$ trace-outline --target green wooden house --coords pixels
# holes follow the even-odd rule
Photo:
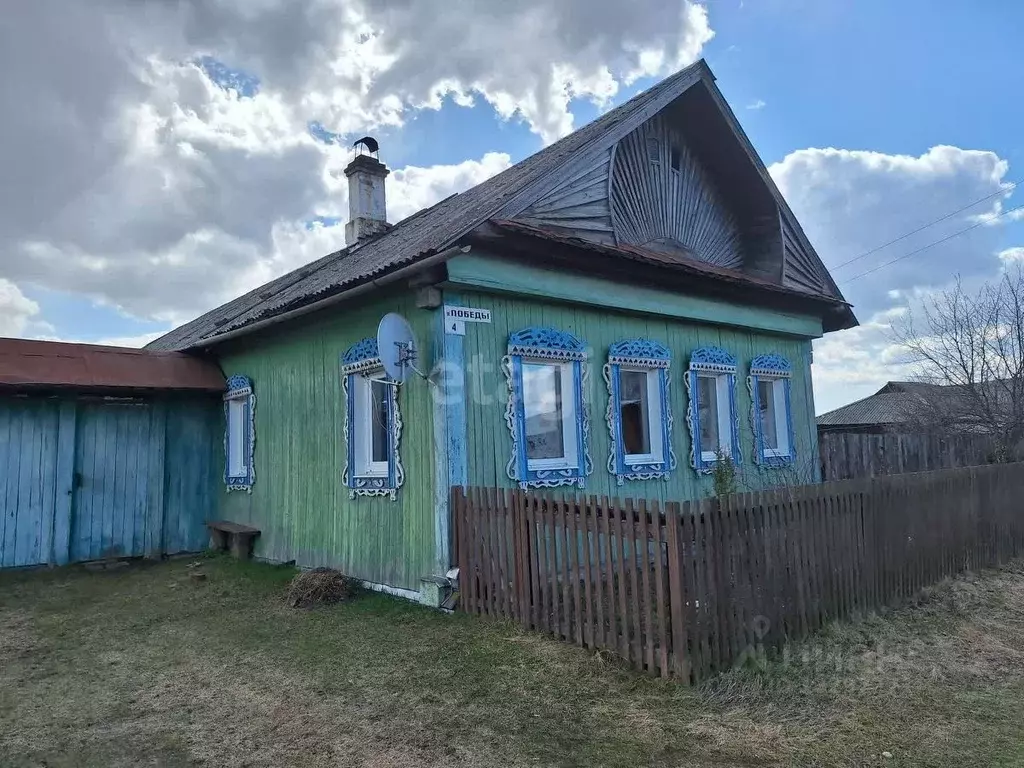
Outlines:
[[[858,323],[720,93],[702,60],[487,181],[393,225],[386,223],[386,170],[369,138],[348,168],[351,207],[344,248],[238,298],[152,342],[153,349],[187,351],[216,358],[230,380],[225,402],[225,476],[217,516],[261,529],[256,556],[305,566],[330,565],[373,584],[414,597],[452,566],[448,493],[453,485],[516,487],[678,500],[710,494],[714,463],[728,455],[743,489],[813,481],[818,473],[811,367],[811,340]],[[390,383],[382,370],[375,332],[388,312],[405,317],[418,341],[417,367],[430,377]]]

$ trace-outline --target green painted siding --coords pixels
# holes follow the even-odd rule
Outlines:
[[[455,257],[448,262],[448,275],[451,283],[467,288],[514,294],[535,298],[624,310],[634,314],[647,314],[791,335],[806,338],[813,338],[822,336],[822,324],[820,318],[731,304],[706,298],[634,286],[626,286],[594,277],[531,267],[475,251],[471,254]]]
[[[467,456],[468,482],[472,485],[514,486],[506,472],[512,441],[504,419],[508,390],[500,365],[509,334],[531,325],[549,326],[573,333],[592,348],[589,383],[586,393],[590,417],[590,453],[595,467],[586,484],[586,493],[678,500],[711,495],[711,477],[697,475],[689,465],[690,439],[686,424],[687,393],[684,374],[691,352],[700,346],[722,346],[738,358],[739,366],[736,395],[743,463],[740,470],[740,490],[751,490],[783,484],[812,481],[819,475],[809,360],[811,340],[785,335],[728,328],[662,317],[640,316],[575,305],[548,303],[531,299],[481,293],[460,292],[461,304],[492,310],[492,324],[468,323],[464,342],[466,366],[468,451]],[[672,352],[670,401],[675,421],[672,440],[679,465],[667,480],[627,481],[619,487],[607,468],[611,441],[605,417],[609,394],[602,375],[608,347],[614,342],[633,337],[646,337],[665,343]],[[753,462],[753,439],[746,379],[752,357],[769,352],[777,352],[787,357],[795,367],[791,392],[797,459],[792,469],[758,469]]]
[[[429,366],[434,313],[416,308],[411,293],[346,307],[272,335],[245,340],[245,350],[229,354],[220,361],[226,375],[242,374],[252,378],[256,399],[255,422],[255,483],[251,493],[221,490],[222,517],[262,529],[256,544],[256,556],[275,561],[295,560],[301,566],[328,565],[366,581],[419,591],[421,577],[432,575],[435,550],[433,431],[432,399],[428,383],[416,378],[401,386],[398,397],[403,425],[399,452],[405,469],[405,482],[395,501],[377,497],[350,497],[341,477],[347,450],[343,438],[344,402],[339,359],[356,340],[375,335],[380,316],[389,311],[401,312],[412,324],[426,354],[422,365]]]

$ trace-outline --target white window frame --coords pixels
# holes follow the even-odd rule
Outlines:
[[[732,452],[732,423],[733,417],[730,396],[730,374],[697,373],[697,378],[709,378],[715,380],[717,410],[716,415],[718,430],[719,446],[714,450],[702,450],[701,454],[702,462],[716,462],[720,451],[731,456]],[[700,417],[699,410],[696,415],[698,430]]]
[[[699,474],[711,474],[719,460],[719,452],[724,453],[735,466],[742,462],[736,406],[736,383],[737,361],[733,355],[721,347],[709,346],[696,349],[691,353],[686,380],[689,396],[687,412],[687,423],[690,433],[690,465]],[[711,447],[703,446],[701,438],[700,407],[700,378],[708,377],[715,381],[718,445]]]
[[[384,372],[382,368],[372,372],[354,377],[355,391],[354,425],[355,439],[356,454],[354,458],[354,476],[364,478],[387,478],[389,473],[389,460],[373,461],[373,427],[372,423],[373,413],[372,390],[373,382],[382,382],[387,388],[393,385],[384,380]],[[388,423],[385,427],[389,436],[392,431],[393,407],[388,407]],[[390,392],[389,398],[395,394]]]
[[[793,428],[792,397],[792,367],[788,359],[779,354],[773,352],[756,356],[751,362],[747,385],[751,398],[751,424],[754,437],[754,461],[763,467],[772,468],[784,467],[793,463],[796,454],[795,435]],[[763,435],[764,427],[760,407],[759,384],[771,383],[778,448],[765,448]]]
[[[779,448],[772,448],[764,447],[764,455],[779,458],[789,458],[791,449],[789,435],[788,411],[786,393],[786,380],[781,378],[761,376],[758,379],[758,384],[771,384],[771,394],[773,402],[776,432]],[[758,411],[758,418],[763,420],[759,406],[759,393],[755,406]]]
[[[579,468],[575,399],[574,364],[567,362],[560,362],[524,356],[522,360],[522,366],[542,366],[556,369],[560,378],[562,399],[561,404],[562,421],[561,428],[563,440],[563,456],[555,458],[534,459],[527,457],[528,470],[565,469]],[[525,399],[525,376],[523,395]],[[524,445],[524,451],[528,449]]]
[[[587,361],[589,352],[584,342],[569,332],[546,326],[530,326],[510,334],[506,354],[502,359],[502,368],[507,380],[509,395],[505,412],[505,420],[511,436],[511,454],[506,467],[506,475],[522,488],[551,487],[574,485],[583,488],[586,476],[592,472],[593,466],[589,453],[589,418],[587,400],[589,369]],[[532,459],[527,456],[525,393],[523,371],[525,365],[540,365],[557,367],[561,389],[563,456],[556,458]]]
[[[628,366],[624,366],[619,369],[619,389],[621,393],[621,384],[622,374],[627,372],[640,373],[645,376],[645,381],[649,416],[648,421],[648,440],[651,450],[645,454],[631,454],[623,452],[623,460],[628,465],[648,464],[665,462],[663,439],[663,432],[659,427],[663,420],[661,398],[660,369],[643,368]]]
[[[227,471],[229,476],[245,476],[248,472],[248,458],[246,454],[247,441],[246,430],[246,422],[247,396],[231,397],[226,400],[227,406],[228,449],[227,462]]]
[[[354,343],[342,357],[341,373],[344,396],[344,442],[346,450],[342,478],[351,499],[361,496],[387,496],[394,502],[397,498],[397,493],[404,483],[404,468],[402,464],[400,448],[402,425],[400,397],[400,384],[387,380],[378,352],[375,338],[369,337]],[[372,388],[374,381],[386,382],[388,397],[388,459],[382,462],[372,460]]]
[[[227,391],[223,397],[224,407],[224,481],[228,491],[239,490],[251,492],[255,479],[254,455],[255,437],[255,412],[256,400],[251,379],[242,375],[233,375],[227,381]],[[241,462],[240,466],[232,466],[232,457],[237,452]],[[241,423],[236,430],[232,430],[232,422],[241,417]]]

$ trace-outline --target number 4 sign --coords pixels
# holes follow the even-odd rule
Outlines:
[[[465,322],[491,323],[491,317],[490,310],[466,307],[444,305],[444,312],[445,332],[452,335],[465,335]]]

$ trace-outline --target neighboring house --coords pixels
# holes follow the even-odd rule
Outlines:
[[[974,385],[943,385],[920,382],[896,381],[888,382],[875,394],[821,415],[817,417],[818,433],[878,433],[891,432],[918,433],[933,432],[986,434],[992,431],[986,424],[982,407],[976,405],[975,393],[986,393],[983,399],[984,403],[999,404],[1006,409],[1013,400],[1002,391],[1009,380],[996,380]]]
[[[890,381],[875,394],[821,415],[816,419],[823,480],[828,481],[979,465],[991,462],[997,454],[997,444],[990,430],[980,423],[971,390],[959,385],[947,386],[917,382]],[[991,382],[977,387],[998,387],[1000,382]]]
[[[918,392],[920,387],[927,387],[931,385],[908,382],[889,382],[875,394],[823,414],[817,417],[818,434],[842,432],[851,433],[913,432],[920,430],[916,423],[921,413],[921,400]]]
[[[214,363],[187,355],[91,345],[0,338],[0,568],[76,562],[119,557],[150,556],[203,549],[208,539],[205,522],[216,508],[221,491],[224,377]]]
[[[449,495],[451,486],[473,485],[679,500],[709,495],[714,461],[723,453],[743,468],[745,481],[761,487],[817,478],[818,466],[810,367],[812,339],[858,324],[701,60],[501,174],[393,225],[385,223],[385,167],[373,155],[359,154],[345,171],[351,183],[347,246],[185,324],[149,345],[151,349],[186,351],[218,360],[228,377],[225,488],[216,516],[260,528],[256,556],[308,566],[327,565],[416,598],[423,580],[443,575],[452,565]],[[385,381],[374,336],[383,314],[402,313],[419,339],[418,367],[432,375],[430,383],[414,376],[398,387]],[[477,322],[445,321],[445,306],[477,309]]]

